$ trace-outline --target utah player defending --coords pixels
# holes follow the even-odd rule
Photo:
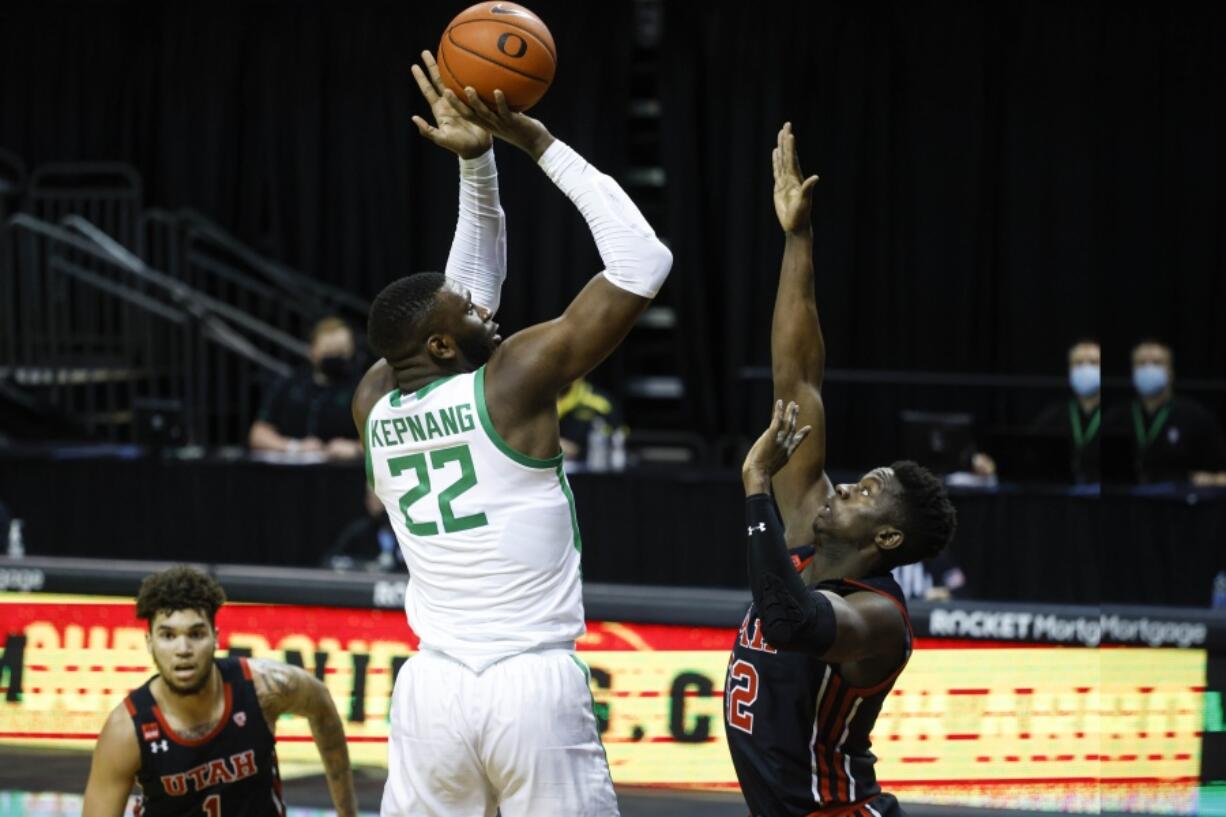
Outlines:
[[[285,812],[274,746],[276,721],[284,712],[306,716],[325,767],[329,789],[338,815],[350,817],[358,813],[344,732],[332,699],[321,683],[299,668],[268,660],[214,657],[217,644],[216,613],[224,602],[224,591],[211,577],[182,565],[144,579],[137,598],[137,616],[148,621],[147,645],[159,674],[128,695],[107,719],[96,745],[84,801],[83,817],[120,817],[135,779],[142,790],[134,814],[138,817],[198,817],[283,816]]]
[[[495,305],[477,286],[459,284],[451,274],[419,273],[388,284],[371,306],[367,337],[381,358],[362,380],[354,401],[354,419],[366,445],[368,474],[391,519],[410,573],[405,608],[422,650],[399,673],[393,695],[387,780],[381,814],[453,817],[554,817],[619,813],[593,712],[586,669],[574,655],[575,641],[584,631],[577,518],[562,463],[556,395],[611,354],[653,298],[671,269],[671,255],[621,188],[528,116],[510,112],[500,92],[493,110],[468,89],[466,103],[441,87],[429,58],[430,83],[415,70],[439,127],[417,123],[426,138],[451,149],[467,139],[460,126],[477,126],[525,151],[574,203],[588,222],[606,269],[587,284],[561,316],[501,340],[492,316]],[[448,105],[464,122],[443,122]]]
[[[817,814],[844,817],[889,817],[903,814],[895,799],[877,786],[869,735],[884,701],[911,654],[911,628],[902,591],[890,575],[890,568],[936,555],[952,540],[957,517],[939,480],[911,461],[871,470],[856,483],[832,486],[825,472],[825,416],[820,392],[825,353],[814,297],[809,219],[811,190],[817,177],[802,178],[789,125],[783,126],[774,155],[775,207],[787,238],[772,327],[772,359],[776,407],[771,427],[757,442],[742,465],[748,517],[750,583],[754,599],[732,652],[725,687],[727,738],[742,791],[754,817],[800,817]]]

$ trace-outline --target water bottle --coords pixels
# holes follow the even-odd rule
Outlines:
[[[1226,608],[1226,571],[1221,571],[1216,574],[1213,584],[1211,607],[1215,609],[1221,609]]]
[[[22,531],[23,523],[22,519],[12,519],[10,523],[8,534],[7,556],[11,558],[22,558],[25,554],[24,543]]]
[[[612,432],[611,439],[610,465],[611,471],[620,472],[625,470],[627,459],[625,443],[626,443],[626,432],[624,428],[618,427]]]
[[[597,417],[592,420],[587,439],[586,464],[589,471],[606,471],[609,467],[609,436],[607,432],[608,425],[603,418]]]

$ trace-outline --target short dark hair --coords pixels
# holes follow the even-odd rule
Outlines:
[[[398,279],[387,285],[379,294],[371,305],[367,328],[367,338],[372,350],[381,357],[388,358],[404,352],[418,333],[423,319],[429,315],[435,303],[437,294],[447,280],[441,272],[423,272]]]
[[[205,573],[186,565],[178,565],[146,577],[142,582],[136,599],[137,617],[146,620],[150,627],[159,612],[173,612],[181,610],[196,610],[205,613],[211,625],[215,627],[215,615],[226,599],[224,591],[217,581]]]
[[[1154,336],[1145,336],[1134,343],[1130,351],[1130,355],[1135,354],[1138,348],[1145,345],[1153,345],[1161,347],[1166,350],[1168,356],[1173,366],[1174,355],[1172,346],[1169,343]]]
[[[935,557],[953,540],[957,525],[957,513],[940,478],[911,460],[893,462],[891,467],[901,487],[900,498],[902,517],[899,524],[904,536],[902,544],[891,550],[884,551],[886,567],[891,568]]]
[[[352,329],[344,319],[336,316],[328,316],[317,321],[312,327],[309,338],[310,343],[314,344],[320,336],[326,334],[339,330],[344,330],[352,333]]]

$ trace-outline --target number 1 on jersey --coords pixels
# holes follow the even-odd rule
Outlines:
[[[448,533],[460,532],[487,525],[488,521],[484,512],[456,517],[451,504],[459,497],[477,484],[477,480],[469,445],[459,445],[450,448],[431,451],[428,469],[425,452],[388,459],[388,466],[392,477],[397,477],[409,470],[413,470],[419,483],[400,497],[399,506],[410,534],[421,536],[433,536],[439,533],[438,526],[433,522],[415,522],[409,512],[409,508],[431,493],[430,470],[439,471],[452,462],[458,463],[461,471],[459,479],[441,492],[437,500],[444,531]]]
[[[221,802],[220,795],[216,794],[210,794],[204,801],[201,808],[208,817],[221,817]]]

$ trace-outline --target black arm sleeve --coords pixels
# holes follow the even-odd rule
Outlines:
[[[823,654],[833,643],[835,635],[835,620],[831,603],[823,594],[806,588],[787,553],[783,526],[772,498],[766,494],[757,494],[746,498],[746,514],[748,529],[748,570],[753,598],[762,620],[764,637],[773,647],[797,649]]]

